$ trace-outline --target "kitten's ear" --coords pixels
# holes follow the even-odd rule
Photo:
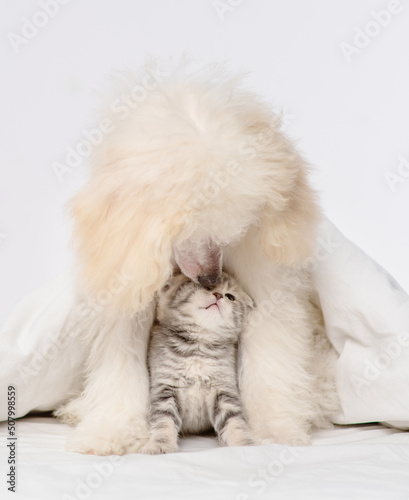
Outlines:
[[[177,266],[175,266],[172,272],[172,277],[178,276],[178,275],[182,274],[182,273],[181,269]]]

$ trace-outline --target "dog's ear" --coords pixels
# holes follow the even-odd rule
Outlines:
[[[142,192],[135,193],[112,177],[104,178],[100,176],[91,182],[72,200],[70,205],[74,221],[74,241],[77,247],[81,272],[80,278],[86,293],[91,295],[97,306],[128,314],[138,312],[148,305],[154,294],[172,274],[171,258],[172,254],[172,239],[176,230],[169,217],[165,225],[163,215],[166,209],[161,202],[150,202],[149,197]]]
[[[301,158],[294,160],[299,166],[295,165],[293,156],[293,178],[286,192],[282,194],[280,206],[273,202],[265,206],[261,220],[261,245],[266,256],[270,259],[286,265],[296,267],[301,265],[312,257],[316,242],[316,231],[320,216],[320,212],[315,193],[310,186],[307,179],[307,169]]]

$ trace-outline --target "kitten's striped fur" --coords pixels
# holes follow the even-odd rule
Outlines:
[[[237,353],[239,336],[244,326],[248,313],[253,307],[253,301],[232,277],[223,272],[221,283],[209,291],[181,274],[172,277],[159,293],[156,320],[152,329],[148,355],[148,363],[150,375],[150,393],[151,401],[150,416],[151,436],[140,452],[152,454],[176,452],[179,433],[197,433],[214,427],[221,444],[229,446],[251,444],[252,440],[242,409],[237,382]]]

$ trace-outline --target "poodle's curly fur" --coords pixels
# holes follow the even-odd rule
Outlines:
[[[309,267],[315,246],[316,229],[320,214],[315,195],[307,180],[308,167],[287,137],[281,133],[279,119],[265,102],[243,87],[241,75],[230,76],[223,65],[209,65],[194,69],[182,61],[165,74],[156,67],[146,67],[138,77],[125,73],[117,84],[117,96],[104,111],[112,130],[95,149],[90,180],[71,202],[74,221],[74,235],[79,257],[79,300],[68,321],[81,330],[88,356],[81,391],[55,413],[77,427],[69,449],[79,452],[102,454],[137,452],[147,435],[148,375],[146,365],[146,347],[154,313],[155,292],[167,281],[177,264],[188,277],[210,287],[218,281],[222,267],[236,277],[256,303],[257,308],[241,343],[240,368],[240,388],[249,423],[260,442],[307,443],[312,426],[325,424],[336,407],[332,358],[334,354],[326,338],[320,310],[312,301]],[[100,304],[87,314],[88,303]]]

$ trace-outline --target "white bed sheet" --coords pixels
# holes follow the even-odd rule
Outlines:
[[[0,487],[0,498],[67,500],[77,499],[118,500],[152,499],[159,500],[209,499],[214,500],[292,499],[315,500],[327,499],[358,500],[409,500],[409,433],[376,425],[368,425],[341,427],[314,433],[313,446],[292,448],[277,444],[252,447],[220,448],[212,436],[182,438],[180,453],[160,456],[147,456],[134,454],[122,457],[106,457],[86,456],[64,452],[65,441],[72,431],[70,427],[50,418],[35,416],[17,420],[18,449],[17,494],[8,493],[6,482],[6,423],[0,423],[2,483]]]

